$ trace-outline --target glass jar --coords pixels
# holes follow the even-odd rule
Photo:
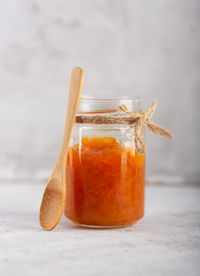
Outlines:
[[[139,154],[135,149],[133,125],[123,124],[101,124],[75,123],[73,128],[66,166],[65,172],[66,184],[66,195],[65,216],[74,222],[82,226],[97,228],[111,228],[128,226],[143,217],[144,211],[145,162],[145,153]],[[125,104],[130,111],[137,112],[141,112],[141,101],[139,97],[133,98],[111,99],[95,99],[85,98],[81,99],[78,115],[85,116],[94,116],[98,115],[103,116],[122,114],[117,105]],[[142,136],[144,140],[144,129]]]

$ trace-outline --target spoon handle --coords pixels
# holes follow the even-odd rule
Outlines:
[[[80,101],[83,88],[84,80],[84,71],[79,67],[74,67],[72,71],[71,76],[69,92],[68,96],[68,100],[66,116],[64,129],[64,133],[63,137],[61,150],[55,167],[59,168],[63,165],[68,149],[73,126],[75,121],[76,115],[78,111]]]

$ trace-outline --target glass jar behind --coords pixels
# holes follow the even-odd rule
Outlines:
[[[82,226],[97,228],[108,228],[121,227],[129,225],[141,218],[144,213],[144,196],[145,174],[145,154],[138,154],[135,149],[133,125],[123,124],[80,124],[76,123],[73,129],[65,172],[66,184],[66,195],[65,216]],[[97,99],[83,98],[81,101],[78,115],[91,117],[97,115],[104,116],[121,114],[117,106],[124,104],[130,111],[137,112],[141,112],[141,102],[139,97],[133,98],[111,99]]]

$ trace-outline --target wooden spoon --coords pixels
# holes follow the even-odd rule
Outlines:
[[[84,78],[84,72],[80,67],[76,67],[72,70],[71,77],[70,86],[68,98],[68,103],[65,123],[63,140],[61,150],[57,160],[56,164],[50,177],[46,188],[43,196],[40,208],[39,219],[41,227],[45,230],[51,230],[57,225],[60,220],[63,213],[65,202],[65,196],[66,190],[64,172],[65,167],[65,163],[67,159],[67,153],[69,145],[72,130],[75,119],[77,113],[83,88]]]

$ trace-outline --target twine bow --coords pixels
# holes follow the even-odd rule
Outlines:
[[[165,129],[154,123],[149,120],[153,114],[155,110],[157,102],[154,100],[151,107],[146,111],[144,112],[136,113],[129,111],[126,105],[121,105],[120,104],[119,109],[127,114],[131,115],[132,118],[135,119],[134,126],[134,136],[135,146],[138,153],[144,153],[145,149],[145,145],[142,138],[141,137],[142,130],[144,126],[145,123],[149,129],[153,132],[158,135],[163,136],[170,138],[173,138],[173,134],[168,131]]]

